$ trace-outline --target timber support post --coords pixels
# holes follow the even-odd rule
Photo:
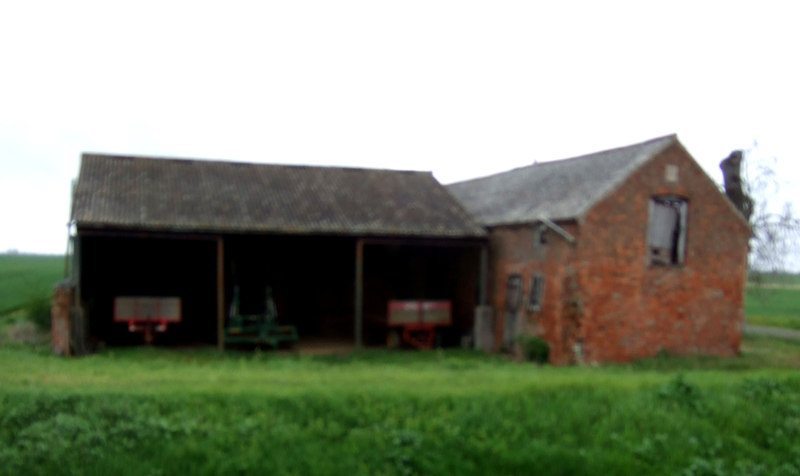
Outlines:
[[[217,281],[216,285],[217,289],[217,342],[218,350],[223,351],[224,349],[224,328],[225,312],[224,299],[225,295],[224,290],[224,243],[222,237],[217,237],[217,251],[216,255],[217,259]]]
[[[355,312],[354,321],[355,346],[358,351],[363,347],[363,277],[364,245],[364,240],[360,237],[356,243],[355,276],[355,297],[354,308]]]
[[[487,304],[488,269],[488,263],[489,259],[488,254],[488,245],[483,244],[481,247],[480,256],[478,292],[478,305],[483,306]]]

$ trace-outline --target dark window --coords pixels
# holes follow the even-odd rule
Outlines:
[[[518,274],[513,274],[508,277],[507,285],[506,304],[507,311],[511,313],[516,313],[520,308],[522,301],[522,282],[523,284],[522,276]]]
[[[528,310],[537,311],[541,310],[542,302],[543,302],[544,278],[541,274],[534,274],[532,277],[528,306]]]
[[[652,199],[650,206],[650,214],[648,230],[648,250],[650,263],[656,265],[678,265],[684,262],[686,236],[687,212],[687,200],[675,197],[657,197]]]
[[[547,244],[547,238],[546,231],[547,233],[547,228],[544,224],[540,223],[534,229],[534,235],[533,239],[534,247]]]

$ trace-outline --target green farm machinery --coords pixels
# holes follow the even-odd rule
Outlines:
[[[259,346],[264,345],[276,349],[283,344],[292,344],[299,339],[296,327],[289,325],[279,325],[277,310],[270,287],[266,287],[264,313],[243,315],[239,313],[240,292],[238,285],[234,289],[234,294],[224,335],[226,345],[234,345],[238,344]]]

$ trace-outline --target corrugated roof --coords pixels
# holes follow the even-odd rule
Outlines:
[[[357,235],[387,235],[441,237],[484,237],[485,232],[431,173],[347,168],[276,165],[215,161],[170,159],[90,154],[84,154],[74,196],[73,218],[79,226],[178,231],[228,232],[326,233]]]
[[[532,222],[543,217],[553,220],[569,219],[579,217],[595,203],[615,188],[638,167],[678,140],[674,134],[637,144],[564,160],[540,163],[477,179],[452,184],[447,187],[481,224],[488,226]]]

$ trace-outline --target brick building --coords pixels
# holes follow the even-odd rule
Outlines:
[[[738,354],[743,322],[743,303],[750,229],[741,215],[673,135],[638,144],[566,160],[537,164],[482,178],[449,185],[450,190],[489,232],[489,297],[496,317],[495,347],[512,347],[517,334],[540,335],[550,344],[552,363],[626,361],[661,353],[731,355]]]

